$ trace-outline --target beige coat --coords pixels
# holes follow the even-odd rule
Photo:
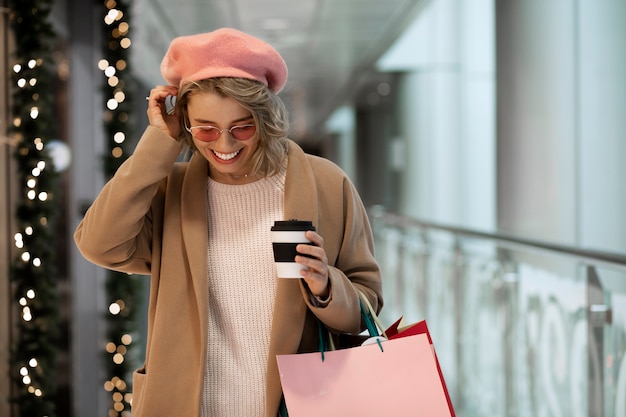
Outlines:
[[[134,376],[133,417],[199,416],[204,375],[208,321],[207,244],[207,208],[205,195],[208,165],[203,156],[195,155],[189,163],[175,162],[181,150],[181,145],[155,128],[148,127],[132,156],[121,166],[112,180],[107,183],[76,230],[75,242],[86,259],[104,267],[124,272],[151,275],[151,283],[145,365]],[[295,143],[290,142],[285,188],[284,219],[312,220],[323,240],[330,268],[331,302],[324,308],[313,307],[301,280],[280,279],[277,286],[267,370],[266,417],[276,416],[282,393],[275,355],[315,350],[317,346],[317,318],[334,331],[355,333],[362,330],[356,288],[364,290],[376,310],[382,306],[380,272],[373,255],[373,241],[367,216],[360,199],[351,182],[337,166],[324,159],[305,154]]]

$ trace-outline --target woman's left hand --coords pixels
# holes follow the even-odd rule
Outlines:
[[[321,298],[326,298],[329,296],[328,273],[328,259],[323,246],[323,239],[320,235],[313,231],[307,231],[305,237],[313,243],[311,244],[299,244],[296,248],[297,252],[307,256],[296,255],[295,262],[309,268],[308,270],[302,270],[301,275],[306,282],[312,294]]]

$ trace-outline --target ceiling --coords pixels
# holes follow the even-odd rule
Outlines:
[[[148,85],[164,83],[158,71],[160,61],[173,37],[214,30],[220,27],[234,27],[269,42],[281,53],[289,68],[289,80],[281,95],[290,112],[295,135],[304,137],[315,133],[327,117],[338,107],[351,99],[363,83],[367,82],[373,71],[375,62],[388,49],[429,0],[178,0],[136,0],[132,5],[134,68],[142,68],[141,74]]]

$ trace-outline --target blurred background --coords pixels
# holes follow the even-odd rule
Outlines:
[[[115,275],[89,264],[78,254],[71,237],[85,210],[121,162],[130,155],[147,122],[145,98],[153,86],[164,83],[158,68],[171,38],[226,27],[238,28],[273,44],[286,60],[290,71],[288,84],[280,95],[290,111],[291,137],[309,151],[337,162],[354,181],[370,213],[384,279],[385,305],[381,318],[388,325],[403,315],[408,322],[427,320],[457,416],[558,417],[563,416],[626,417],[626,131],[626,2],[617,0],[251,0],[0,0],[0,138],[0,272],[0,416],[130,416],[130,371],[142,365],[149,277]]]

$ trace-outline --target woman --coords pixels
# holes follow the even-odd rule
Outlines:
[[[168,85],[153,88],[148,99],[149,125],[133,153],[102,190],[76,230],[75,240],[84,257],[97,264],[118,271],[152,275],[145,366],[134,374],[133,416],[277,416],[282,394],[275,355],[317,350],[318,321],[333,332],[358,333],[362,328],[357,291],[362,291],[378,311],[382,305],[380,270],[374,258],[371,230],[360,198],[346,175],[335,165],[324,159],[305,154],[299,146],[287,139],[288,121],[283,103],[277,95],[287,80],[287,67],[277,51],[264,42],[231,28],[176,39],[172,42],[160,68]],[[317,229],[305,235],[314,245],[299,245],[295,261],[303,266],[302,279],[277,279],[273,258],[270,229],[274,221],[288,219],[310,220]],[[189,162],[175,162],[185,145],[193,152]],[[174,111],[167,113],[165,101],[176,96]]]

